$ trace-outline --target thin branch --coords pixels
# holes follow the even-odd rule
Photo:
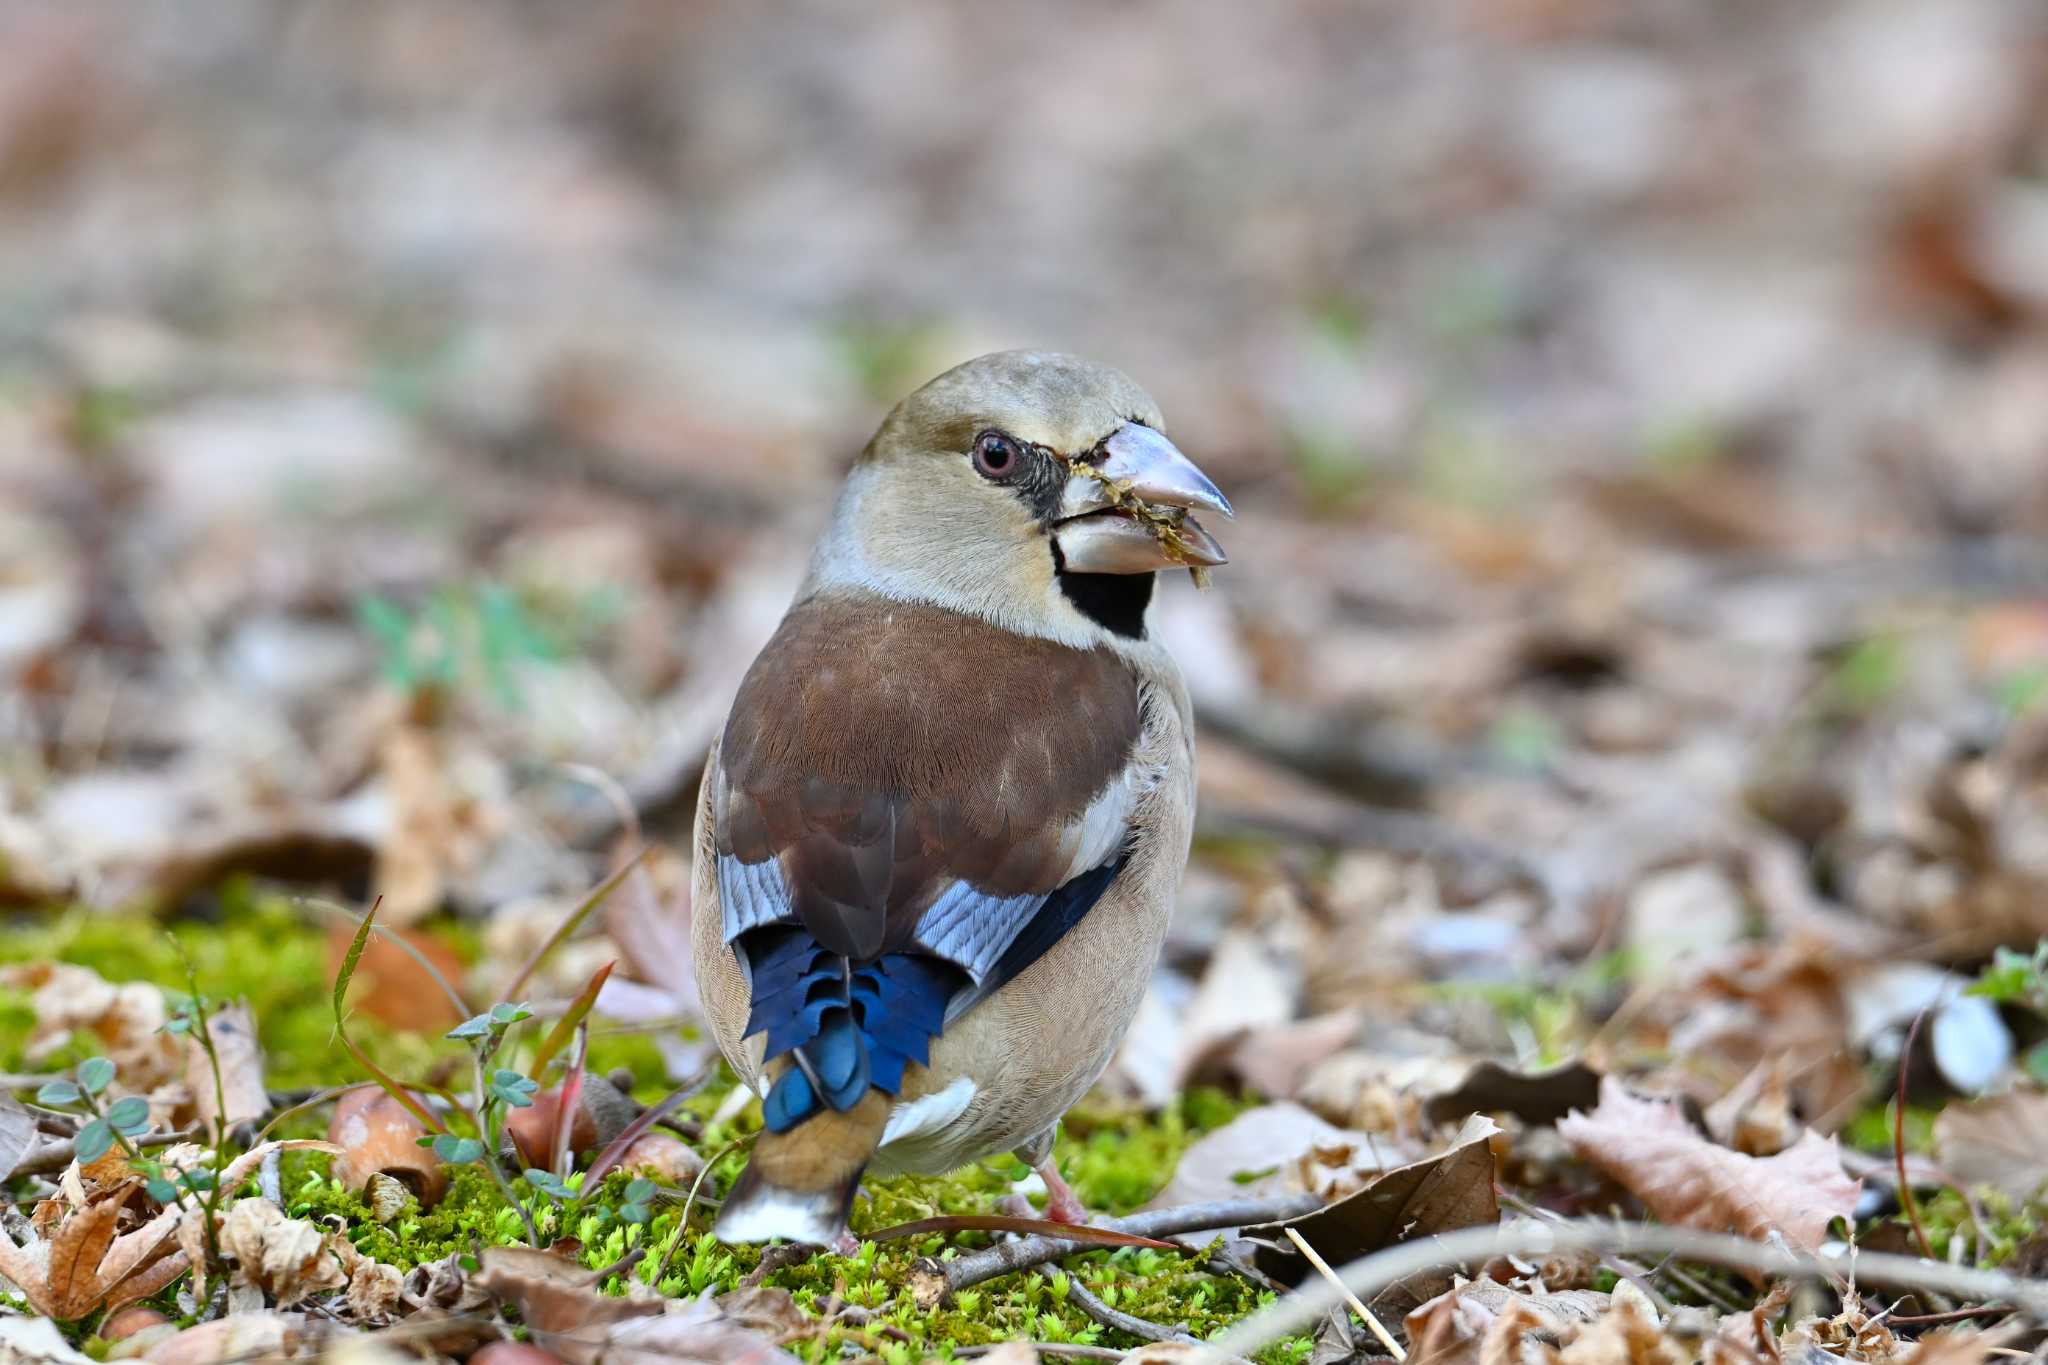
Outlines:
[[[1067,1300],[1097,1324],[1146,1341],[1191,1343],[1198,1340],[1187,1333],[1115,1309],[1087,1288],[1077,1276],[1067,1276]],[[1062,1273],[1051,1266],[1039,1266],[1038,1273],[1050,1281]]]
[[[23,1158],[13,1169],[12,1176],[43,1175],[60,1172],[76,1158],[75,1139],[66,1139],[41,1146]],[[129,1140],[139,1150],[155,1149],[194,1139],[202,1133],[201,1127],[195,1125],[181,1130],[148,1132]]]
[[[929,1311],[958,1291],[1000,1276],[1034,1268],[1095,1247],[1069,1238],[1031,1235],[948,1261],[922,1257],[911,1269],[910,1281],[916,1303]],[[1312,1212],[1324,1205],[1318,1196],[1303,1193],[1275,1198],[1226,1200],[1141,1213],[1119,1220],[1108,1220],[1098,1226],[1143,1236],[1156,1237],[1276,1221]]]
[[[1667,1256],[1754,1270],[1768,1275],[1828,1278],[1846,1274],[1981,1300],[2001,1299],[2048,1322],[2048,1283],[1896,1255],[1853,1251],[1829,1257],[1801,1254],[1728,1235],[1673,1227],[1588,1220],[1561,1224],[1471,1228],[1395,1245],[1353,1262],[1337,1271],[1343,1285],[1365,1300],[1419,1271],[1507,1254],[1525,1255],[1567,1249]],[[1242,1322],[1205,1348],[1211,1354],[1248,1354],[1313,1324],[1342,1299],[1329,1285],[1317,1283]]]

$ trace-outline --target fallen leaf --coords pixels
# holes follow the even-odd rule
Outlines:
[[[1689,1365],[1694,1356],[1689,1346],[1680,1343],[1667,1332],[1656,1309],[1644,1293],[1631,1282],[1623,1279],[1614,1287],[1610,1309],[1578,1332],[1556,1357],[1560,1365]]]
[[[1306,1019],[1243,1030],[1214,1041],[1186,1065],[1185,1076],[1188,1084],[1240,1085],[1258,1095],[1281,1099],[1293,1097],[1308,1074],[1323,1061],[1341,1050],[1356,1036],[1364,1015],[1359,1009],[1344,1009]]]
[[[46,1317],[10,1317],[0,1318],[0,1360],[14,1365],[96,1365],[92,1358],[72,1348],[65,1340],[56,1323]]]
[[[462,1018],[434,978],[406,949],[380,932],[369,936],[351,981],[349,1004],[395,1029],[436,1035]],[[456,981],[462,973],[462,962],[448,945],[431,933],[392,924],[387,933],[398,936],[431,963],[445,981]],[[330,931],[328,948],[330,980],[338,972],[353,940],[356,925],[337,922]]]
[[[1935,1150],[1940,1165],[1958,1183],[1966,1187],[1992,1186],[2019,1202],[2031,1199],[2048,1181],[2048,1149],[2040,1136],[2048,1130],[2048,1094],[2040,1091],[2014,1091],[1996,1098],[1946,1106],[1933,1123]]]
[[[1490,1141],[1501,1131],[1489,1118],[1470,1118],[1444,1153],[1385,1172],[1356,1193],[1314,1212],[1289,1220],[1244,1228],[1241,1235],[1258,1243],[1254,1261],[1264,1273],[1293,1282],[1310,1272],[1284,1233],[1290,1226],[1331,1264],[1342,1264],[1387,1246],[1471,1226],[1493,1225],[1499,1221],[1495,1158]],[[1404,1314],[1450,1286],[1449,1270],[1424,1271],[1382,1292],[1371,1305]]]
[[[689,931],[689,890],[687,866],[671,851],[657,845],[617,890],[604,909],[606,933],[621,953],[632,977],[667,994],[669,1013],[693,1016],[701,1015]]]
[[[663,1312],[663,1300],[633,1280],[627,1296],[607,1296],[599,1290],[598,1277],[577,1263],[550,1252],[522,1247],[492,1247],[484,1249],[474,1283],[491,1297],[518,1309],[522,1320],[535,1331],[550,1336],[564,1335]]]
[[[197,1039],[187,1039],[185,1080],[196,1102],[200,1120],[208,1132],[218,1134],[224,1127],[261,1120],[270,1107],[264,1076],[264,1061],[253,1019],[246,1004],[235,1004],[209,1014],[208,1027],[219,1069],[217,1085],[213,1062]]]
[[[239,1200],[220,1217],[219,1244],[223,1253],[235,1261],[234,1283],[259,1289],[280,1308],[290,1308],[312,1295],[347,1288],[350,1279],[330,1241],[335,1235],[306,1220],[292,1219],[267,1199],[258,1197]]]
[[[0,1181],[4,1181],[20,1161],[38,1142],[35,1118],[6,1092],[0,1092]]]
[[[1337,1181],[1329,1167],[1340,1164],[1353,1175],[1344,1194],[1361,1187],[1369,1176],[1412,1159],[1413,1153],[1394,1141],[1335,1126],[1297,1103],[1281,1102],[1247,1110],[1227,1124],[1197,1140],[1183,1152],[1167,1185],[1145,1207],[1161,1208],[1310,1189],[1312,1182],[1331,1189]]]
[[[1611,1305],[1609,1294],[1586,1290],[1547,1292],[1524,1290],[1487,1279],[1459,1284],[1413,1309],[1402,1321],[1414,1365],[1478,1365],[1482,1362],[1541,1362],[1529,1359],[1530,1337],[1552,1346],[1567,1338],[1578,1325],[1596,1320]]]
[[[1581,1060],[1538,1072],[1522,1072],[1489,1060],[1477,1063],[1454,1090],[1430,1098],[1424,1106],[1424,1114],[1432,1123],[1445,1123],[1475,1113],[1509,1113],[1527,1123],[1549,1126],[1574,1109],[1590,1108],[1597,1103],[1601,1074]]]
[[[260,1311],[234,1314],[189,1328],[151,1349],[148,1358],[150,1365],[215,1365],[227,1361],[291,1359],[321,1356],[325,1347],[348,1336],[346,1329],[317,1322],[303,1313]]]
[[[1730,1231],[1760,1242],[1779,1232],[1798,1250],[1818,1249],[1835,1217],[1853,1218],[1861,1185],[1843,1172],[1836,1141],[1809,1132],[1784,1152],[1761,1159],[1719,1147],[1697,1133],[1672,1102],[1639,1099],[1611,1078],[1602,1083],[1600,1104],[1589,1114],[1573,1114],[1558,1122],[1557,1130],[1581,1157],[1603,1170],[1667,1223],[1715,1231]]]
[[[143,1093],[184,1073],[182,1040],[161,1030],[169,1015],[161,989],[142,981],[111,985],[89,968],[66,963],[38,962],[0,968],[0,985],[33,991],[30,1003],[35,1022],[23,1054],[32,1064],[59,1051],[81,1035],[116,1065],[120,1088],[127,1093]]]
[[[357,1325],[367,1327],[386,1325],[401,1315],[404,1274],[396,1267],[359,1255],[350,1271],[346,1296],[348,1305]]]

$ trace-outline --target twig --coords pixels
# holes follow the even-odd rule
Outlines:
[[[1189,1343],[1198,1340],[1187,1333],[1125,1313],[1113,1307],[1092,1292],[1076,1276],[1067,1276],[1067,1299],[1093,1321],[1103,1326],[1146,1341],[1157,1342],[1171,1341]],[[1038,1273],[1049,1280],[1062,1273],[1050,1265],[1039,1266]]]
[[[960,1290],[1003,1275],[1028,1270],[1095,1247],[1067,1238],[1031,1235],[947,1262],[922,1257],[909,1272],[915,1302],[929,1311]],[[1098,1225],[1109,1229],[1154,1237],[1276,1221],[1312,1212],[1324,1204],[1318,1196],[1304,1193],[1276,1198],[1227,1200],[1147,1212]]]
[[[1679,1257],[1774,1275],[1831,1278],[1841,1273],[1984,1300],[2001,1299],[2048,1322],[2048,1283],[2025,1280],[2000,1272],[1965,1268],[1898,1255],[1853,1251],[1829,1257],[1797,1253],[1730,1235],[1663,1226],[1588,1220],[1560,1224],[1472,1228],[1395,1245],[1353,1262],[1336,1272],[1344,1286],[1366,1299],[1421,1270],[1504,1254],[1524,1255],[1568,1248]],[[1211,1352],[1248,1354],[1315,1323],[1341,1299],[1325,1284],[1309,1287],[1240,1323],[1209,1346]]]
[[[1392,1336],[1381,1322],[1359,1298],[1347,1289],[1327,1262],[1293,1226],[1285,1226],[1283,1231],[1296,1247],[1326,1281],[1337,1289],[1352,1310],[1370,1330],[1396,1361],[1406,1361],[1407,1352]]]
[[[39,1147],[21,1160],[13,1169],[13,1176],[44,1175],[61,1171],[76,1158],[75,1139],[66,1139]],[[164,1147],[196,1138],[203,1130],[195,1125],[184,1129],[144,1133],[130,1140],[137,1149],[151,1149]]]

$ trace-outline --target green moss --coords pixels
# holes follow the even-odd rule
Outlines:
[[[2048,1200],[2017,1202],[1999,1191],[1987,1188],[1975,1192],[1976,1207],[1985,1220],[1980,1224],[1967,1201],[1956,1191],[1946,1190],[1920,1204],[1919,1213],[1936,1259],[1949,1260],[1952,1245],[1959,1236],[1965,1241],[1961,1250],[1968,1253],[1975,1249],[1976,1263],[1995,1268],[2010,1260],[2021,1245],[2040,1235],[2048,1220]],[[1908,1221],[1901,1216],[1887,1221],[1903,1226]]]
[[[1074,1258],[1059,1277],[1013,1276],[981,1286],[932,1314],[919,1309],[909,1296],[909,1269],[922,1256],[951,1257],[989,1242],[973,1233],[867,1243],[853,1259],[822,1254],[766,1277],[815,1312],[836,1294],[875,1315],[863,1329],[845,1326],[790,1348],[809,1361],[835,1360],[850,1346],[892,1362],[950,1357],[952,1348],[1018,1338],[1127,1347],[1138,1343],[1097,1326],[1071,1303],[1072,1276],[1123,1311],[1209,1336],[1224,1329],[1271,1298],[1244,1281],[1207,1274],[1203,1258],[1132,1248]],[[360,1080],[356,1066],[333,1044],[327,927],[283,898],[230,894],[220,923],[182,923],[168,932],[152,920],[74,912],[19,921],[0,934],[0,963],[55,959],[90,966],[111,981],[144,980],[184,991],[187,957],[210,998],[247,998],[258,1021],[273,1087],[321,1086]],[[626,1273],[649,1284],[673,1247],[658,1287],[669,1296],[731,1290],[760,1264],[758,1248],[721,1246],[708,1233],[713,1209],[700,1201],[683,1224],[684,1191],[663,1191],[644,1226],[625,1216],[627,1177],[616,1173],[574,1208],[524,1186],[519,1197],[547,1240],[574,1237],[589,1268],[611,1266],[644,1242],[651,1250]],[[340,1220],[364,1255],[404,1268],[526,1240],[523,1221],[481,1167],[459,1167],[443,1202],[427,1211],[412,1201],[385,1225],[331,1177],[326,1155],[291,1152],[281,1167],[287,1204],[294,1217]],[[1163,1185],[1189,1142],[1242,1112],[1244,1101],[1198,1089],[1157,1115],[1089,1106],[1070,1115],[1055,1150],[1061,1170],[1089,1206],[1119,1213],[1140,1206]],[[852,1216],[857,1233],[937,1215],[988,1212],[1026,1170],[1007,1157],[941,1176],[868,1181]],[[383,1029],[371,1017],[355,1016],[350,1034],[394,1075],[413,1080],[462,1055],[456,1043]],[[629,1069],[638,1099],[651,1103],[669,1089],[658,1050],[647,1035],[609,1029],[599,1021],[588,1058],[594,1070]],[[682,1105],[680,1115],[702,1124],[699,1149],[711,1154],[759,1129],[758,1101],[726,1123],[709,1122],[736,1080],[727,1072]],[[0,991],[0,1068],[17,1068],[33,1021],[25,993]],[[746,1158],[737,1150],[716,1161],[705,1195],[727,1189]],[[438,931],[465,960],[475,955],[474,933],[449,925]],[[1310,1348],[1305,1337],[1274,1347],[1261,1360],[1298,1362]],[[288,1126],[303,1136],[322,1132],[325,1115],[311,1113]],[[614,1275],[605,1288],[623,1294],[626,1282]]]
[[[1894,1102],[1869,1107],[1860,1112],[1842,1128],[1841,1138],[1847,1145],[1864,1151],[1889,1155],[1894,1149]],[[1933,1124],[1940,1110],[1909,1104],[1905,1112],[1904,1137],[1908,1152],[1926,1154],[1933,1151]]]

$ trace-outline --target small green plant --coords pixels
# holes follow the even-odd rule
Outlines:
[[[381,674],[403,691],[452,693],[469,684],[486,692],[499,706],[515,711],[522,703],[517,671],[525,664],[559,662],[580,647],[596,630],[617,614],[617,603],[603,593],[550,610],[502,583],[452,584],[436,590],[414,611],[387,597],[371,594],[356,601],[356,619],[379,646]]]
[[[2001,947],[1995,950],[1993,959],[1967,993],[2030,1011],[2048,1019],[2048,939],[2044,939],[2028,954]],[[2048,1041],[2032,1047],[2022,1060],[2023,1069],[2037,1081],[2048,1082]]]

